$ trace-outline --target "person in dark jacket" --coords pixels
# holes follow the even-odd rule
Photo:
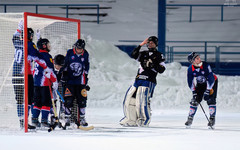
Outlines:
[[[158,38],[154,36],[150,36],[150,37],[144,40],[138,47],[134,49],[131,55],[133,58],[137,60],[140,64],[134,84],[127,90],[124,100],[123,104],[124,114],[124,118],[119,122],[123,126],[148,126],[151,120],[150,98],[152,98],[155,87],[157,83],[156,78],[158,73],[163,73],[165,70],[165,62],[164,64],[165,59],[162,53],[157,50],[158,42]],[[147,49],[142,49],[143,45],[147,45]]]

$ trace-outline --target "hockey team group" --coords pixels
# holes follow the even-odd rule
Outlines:
[[[86,128],[93,129],[88,124],[85,117],[85,111],[87,104],[87,91],[91,90],[88,84],[88,75],[90,66],[89,61],[89,54],[85,48],[85,41],[82,39],[77,39],[71,49],[67,50],[66,56],[59,54],[53,57],[49,53],[51,50],[50,42],[47,38],[41,37],[39,29],[36,33],[38,41],[36,46],[33,42],[34,32],[32,28],[27,28],[28,48],[28,54],[27,58],[28,64],[28,110],[32,113],[31,123],[28,124],[28,129],[46,128],[50,131],[54,130],[56,126],[65,129],[74,124],[81,129]],[[124,117],[120,120],[120,124],[124,127],[148,127],[151,121],[151,113],[150,100],[153,96],[155,87],[157,83],[156,78],[158,73],[162,73],[166,70],[165,59],[162,53],[157,50],[158,40],[157,36],[150,36],[143,41],[132,51],[131,56],[140,63],[134,83],[128,89],[124,97],[123,106]],[[207,62],[201,61],[200,54],[193,52],[188,55],[188,61],[191,63],[187,72],[187,79],[188,85],[192,93],[192,98],[190,101],[190,110],[185,124],[188,128],[192,126],[193,119],[199,105],[203,108],[201,104],[202,99],[206,101],[209,107],[209,119],[205,113],[207,120],[207,126],[214,129],[216,112],[216,102],[218,81],[217,77],[212,71],[210,66]],[[20,123],[20,128],[24,129],[24,81],[23,77],[25,72],[24,64],[23,27],[23,21],[21,20],[15,33],[14,33],[12,41],[15,48],[15,55],[14,59],[12,81],[14,89],[15,97],[17,104],[17,113]],[[57,114],[56,107],[57,96],[60,97],[60,110]],[[74,103],[77,104],[77,115],[74,114]],[[39,117],[41,113],[41,119]]]

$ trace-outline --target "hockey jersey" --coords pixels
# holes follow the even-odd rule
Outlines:
[[[12,40],[13,44],[15,48],[14,62],[13,65],[13,76],[23,76],[24,72],[24,46],[23,41],[20,37],[20,35],[21,31],[17,30],[14,34]],[[46,62],[44,61],[42,57],[37,50],[36,46],[32,41],[28,41],[28,74],[32,75],[33,73],[33,68],[31,64],[33,64],[30,62],[34,61],[36,62],[45,69],[47,66]]]
[[[208,63],[203,61],[201,66],[199,67],[197,67],[191,64],[188,69],[187,78],[189,88],[193,91],[195,90],[195,84],[206,84],[207,86],[206,88],[210,90],[213,86],[215,81],[217,78],[217,76],[213,74],[212,70],[209,64]],[[193,82],[196,80],[196,83]]]
[[[34,76],[33,74],[34,80],[34,86],[49,86],[49,84],[52,85],[52,83],[57,81],[57,79],[56,75],[53,70],[54,70],[53,60],[51,55],[49,54],[47,50],[42,50],[40,49],[39,51],[41,56],[42,56],[47,65],[48,68],[52,70],[53,71],[47,72],[45,72],[43,67],[42,67],[37,63],[35,63],[34,72]],[[50,79],[50,83],[49,81]]]
[[[75,49],[69,49],[67,52],[65,59],[65,64],[63,68],[61,69],[65,69],[66,72],[67,70],[67,75],[66,80],[67,78],[67,84],[74,85],[86,85],[88,81],[87,77],[89,69],[90,64],[89,63],[89,53],[84,49],[83,53],[78,55],[75,51]]]
[[[141,47],[140,44],[138,47],[134,49],[131,55],[132,57],[140,62],[140,66],[139,66],[137,74],[136,79],[145,80],[155,83],[156,83],[156,77],[158,73],[163,73],[165,70],[165,65],[164,61],[165,59],[162,53],[158,51],[157,50],[157,49],[152,50],[148,50],[140,51]],[[145,63],[149,60],[151,60],[151,67],[145,67]]]

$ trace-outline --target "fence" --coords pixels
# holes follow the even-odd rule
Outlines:
[[[166,51],[165,55],[167,64],[176,61],[174,62],[179,62],[183,65],[188,66],[190,62],[187,62],[187,57],[189,53],[193,51],[198,52],[201,56],[202,60],[206,61],[211,64],[212,67],[215,72],[215,73],[225,75],[240,75],[240,41],[166,41]],[[134,47],[138,46],[136,45],[115,45],[118,47],[122,50],[129,54],[130,54]],[[125,41],[127,40],[119,40],[119,42],[141,43],[140,42],[142,41],[131,40]]]
[[[240,5],[218,5],[200,4],[202,5],[196,4],[168,4],[165,6],[176,7],[189,7],[189,22],[192,22],[192,15],[193,7],[219,7],[221,11],[220,10],[221,19],[220,19],[222,23],[224,20],[224,7],[240,7]]]
[[[99,4],[0,4],[0,6],[3,6],[4,8],[4,13],[7,13],[7,7],[10,6],[34,6],[35,8],[35,13],[38,14],[39,5],[40,6],[58,6],[65,7],[66,9],[66,18],[68,18],[69,14],[69,7],[77,6],[84,7],[96,7],[97,9],[97,22],[99,25],[99,11],[100,7],[99,9]]]

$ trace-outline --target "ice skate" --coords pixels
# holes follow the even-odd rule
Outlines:
[[[38,118],[32,118],[32,125],[36,127],[34,128],[40,128],[41,126],[41,124],[38,120]]]
[[[22,118],[20,121],[20,129],[24,129],[24,120]],[[28,129],[31,130],[37,129],[36,128],[36,127],[32,125],[28,124]]]
[[[209,129],[214,129],[215,123],[215,117],[210,117],[208,125]]]
[[[42,129],[49,128],[50,128],[50,123],[49,125],[48,120],[44,119],[42,119],[41,122],[41,127]]]
[[[87,124],[85,117],[80,117],[80,126],[86,126],[84,127],[88,126],[88,122]]]
[[[191,116],[189,116],[188,119],[185,124],[186,126],[186,128],[191,128],[192,123],[193,121],[193,117]]]

